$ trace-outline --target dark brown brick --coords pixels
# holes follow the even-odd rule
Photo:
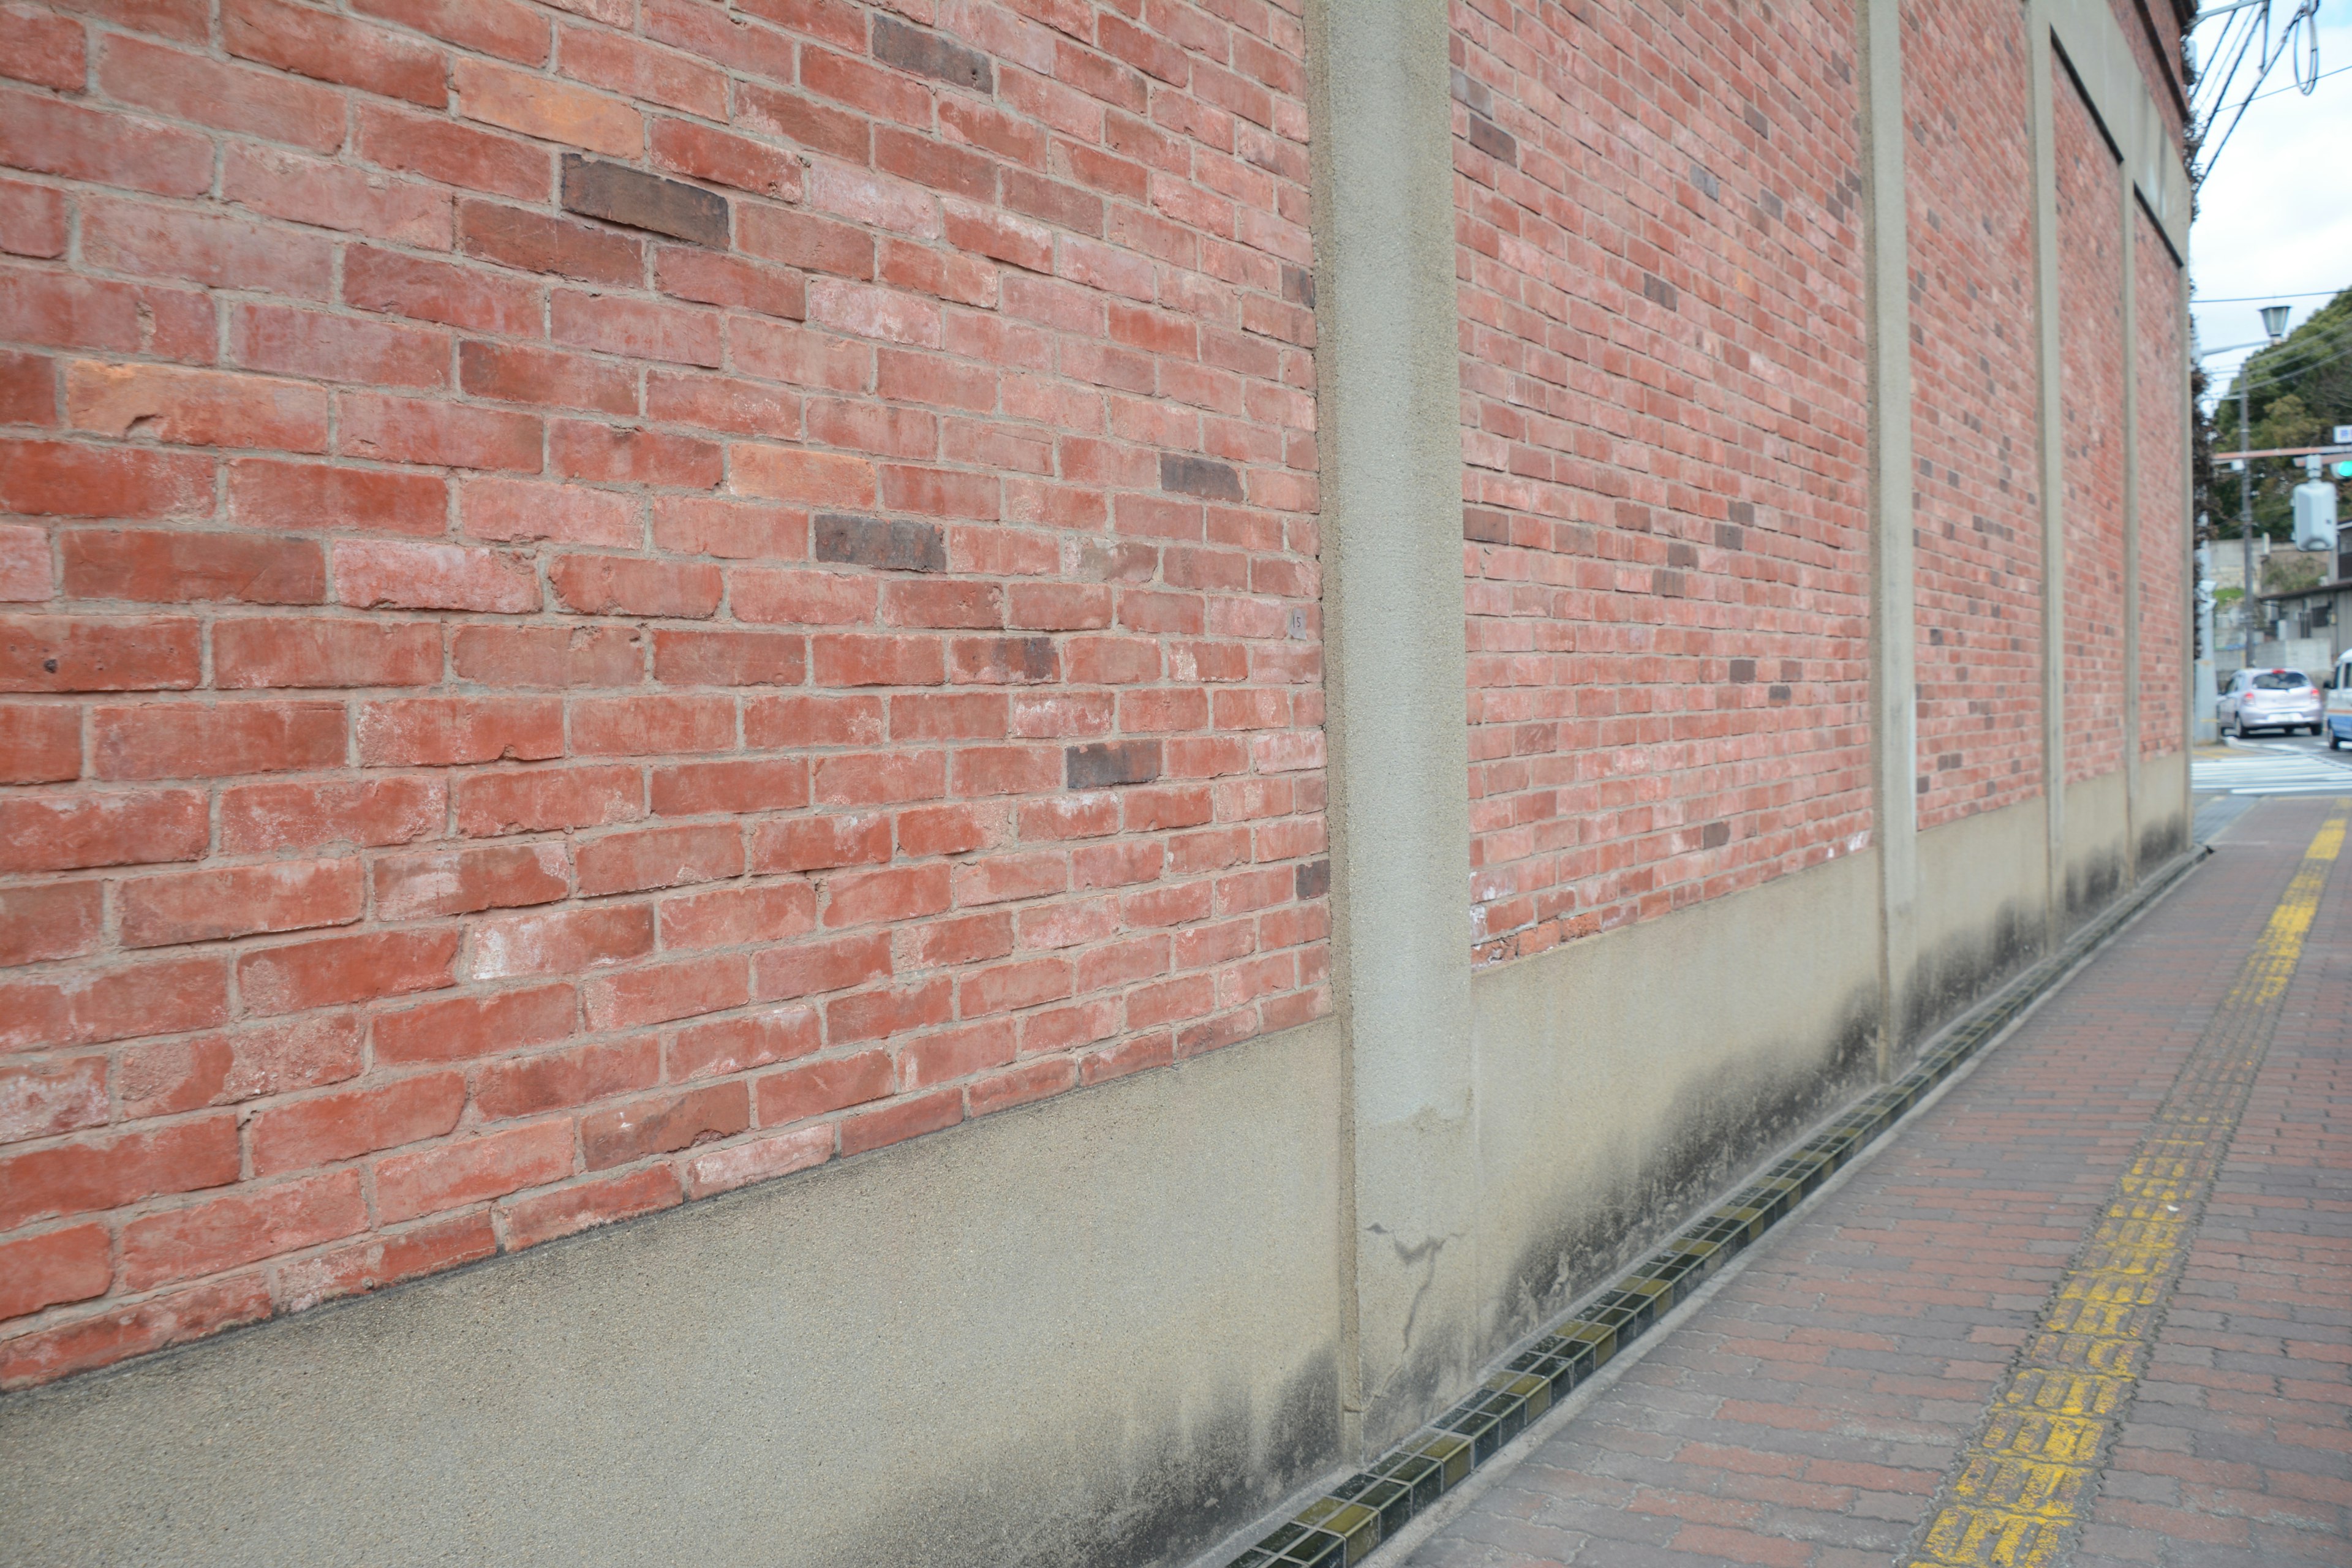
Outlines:
[[[940,35],[915,27],[887,16],[877,16],[873,22],[872,50],[875,59],[913,72],[983,93],[993,93],[992,66],[987,56]]]
[[[815,556],[820,561],[858,564],[884,570],[928,573],[945,572],[947,563],[943,532],[937,525],[917,521],[884,520],[843,513],[819,513],[814,520]]]
[[[1145,784],[1156,780],[1160,773],[1161,746],[1158,741],[1133,741],[1077,745],[1066,748],[1066,778],[1068,788],[1082,789]]]
[[[730,203],[721,195],[694,185],[649,174],[623,165],[567,154],[563,161],[562,205],[575,214],[675,237],[711,248],[725,249],[730,242]]]
[[[1160,487],[1163,490],[1192,495],[1211,500],[1238,502],[1244,499],[1238,475],[1231,465],[1203,458],[1173,453],[1161,453],[1160,460]]]

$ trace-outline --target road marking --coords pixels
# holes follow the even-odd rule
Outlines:
[[[2289,746],[2272,745],[2256,748],[2236,747],[2219,756],[2196,755],[2191,762],[2192,793],[2227,793],[2242,795],[2316,794],[2337,795],[2352,788],[2352,770],[2321,754]]]
[[[1904,1562],[1916,1568],[2058,1568],[2070,1560],[2076,1532],[2086,1521],[2109,1450],[2148,1362],[2163,1311],[2188,1258],[2189,1245],[2225,1159],[2333,865],[2342,853],[2352,801],[2341,801],[2313,840],[2257,942],[2179,1073],[2076,1258],[2055,1288],[2035,1329],[1990,1404],[1979,1432],[1955,1459],[1922,1536]]]

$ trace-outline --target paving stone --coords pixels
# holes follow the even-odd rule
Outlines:
[[[1665,1568],[1754,1562],[1829,1568],[1886,1568],[1928,1515],[1930,1501],[2068,1268],[2276,904],[2329,803],[2277,799],[2238,818],[2221,851],[2082,971],[1960,1083],[1813,1212],[1765,1234],[1720,1292],[1412,1558],[1421,1568]],[[2352,1563],[2352,868],[2333,872],[2177,1289],[2072,1558],[2074,1568],[2204,1568],[2205,1564]]]

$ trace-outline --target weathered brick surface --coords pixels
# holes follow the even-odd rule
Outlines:
[[[2237,839],[2048,1002],[1984,1063],[1809,1215],[1766,1239],[1742,1272],[1413,1557],[1423,1568],[1707,1568],[1725,1563],[1875,1568],[1896,1563],[1951,1464],[2148,1128],[2148,1121],[2263,931],[2327,803],[2267,803],[2232,832]],[[2352,878],[2338,865],[2287,997],[2276,1035],[2073,1562],[2086,1567],[2340,1562],[2352,1523],[2345,1436],[2352,1341],[2340,1288],[2352,1222],[2341,1193],[2347,1095],[2341,1021],[2352,1001]]]
[[[1861,847],[1871,834],[1866,731],[1867,552],[1858,153],[1849,16],[1843,6],[1787,6],[1762,31],[1728,8],[1632,5],[1584,14],[1465,0],[1453,7],[1470,666],[1474,942],[1481,961],[1504,959],[1738,889]]]
[[[2189,614],[2187,450],[2181,410],[2186,402],[2181,269],[2152,221],[2136,207],[2134,248],[2137,418],[2137,522],[2138,532],[2140,749],[2145,758],[2179,752],[2184,742],[2184,701],[2181,677],[2186,621]]]
[[[1913,0],[1903,8],[1913,404],[1919,825],[1924,828],[2040,796],[2042,790],[2042,534],[2031,186],[2029,183],[2027,33],[2024,12],[2002,0]]]
[[[0,25],[0,1380],[26,1383],[797,1169],[1314,1017],[1328,1008],[1303,27],[1282,7],[606,4],[11,1]]]
[[[2062,59],[2053,64],[2058,243],[2065,586],[2063,629],[2064,778],[2069,784],[2115,773],[2124,763],[2123,502],[2122,174],[2108,142]]]

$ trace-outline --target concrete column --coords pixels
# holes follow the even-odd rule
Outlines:
[[[2033,186],[2034,285],[2043,588],[2042,636],[2043,767],[2047,868],[2045,942],[2053,948],[2063,940],[2065,916],[2063,680],[2064,519],[2063,503],[2063,355],[2054,136],[2053,56],[2049,0],[2027,0],[2026,17],[2029,44],[2029,121]]]
[[[2138,875],[2138,836],[2145,818],[2141,775],[2139,519],[2137,329],[2136,259],[2137,201],[2129,168],[2117,165],[2120,224],[2120,325],[2122,347],[2122,541],[2126,813],[2125,885],[2136,884]]]
[[[1914,912],[1917,889],[1917,696],[1914,513],[1915,477],[1900,0],[1863,0],[1858,17],[1867,282],[1872,540],[1872,727],[1874,769],[1874,811],[1879,851],[1884,1017],[1879,1046],[1881,1077],[1889,1075],[1907,1029],[1906,995],[1917,955]]]
[[[1318,268],[1318,371],[1337,1011],[1348,1032],[1346,1252],[1349,1261],[1342,1390],[1350,1442],[1369,1449],[1404,1435],[1474,1375],[1478,1302],[1471,1248],[1477,1185],[1471,1037],[1467,673],[1448,15],[1444,0],[1318,0],[1308,7]]]

